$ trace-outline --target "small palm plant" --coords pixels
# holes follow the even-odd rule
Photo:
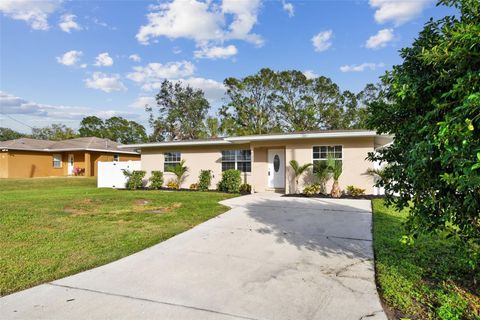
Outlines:
[[[299,177],[313,164],[309,163],[305,164],[301,166],[299,164],[296,160],[291,160],[290,163],[290,165],[293,171],[295,178],[295,183],[296,193],[298,190],[298,183]]]
[[[181,162],[173,166],[171,166],[169,171],[175,174],[178,187],[180,187],[186,173],[187,171],[188,173],[188,167],[185,166],[185,160],[181,160]]]
[[[342,172],[342,161],[340,160],[336,160],[330,157],[327,160],[328,167],[332,175],[334,181],[332,187],[331,193],[330,193],[332,197],[337,198],[341,196],[341,191],[339,185],[339,177],[341,176]]]
[[[317,182],[320,186],[320,193],[325,194],[326,192],[326,184],[329,179],[330,179],[331,174],[327,161],[321,161],[316,161],[314,164],[314,172]]]

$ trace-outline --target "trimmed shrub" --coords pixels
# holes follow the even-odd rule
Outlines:
[[[313,185],[306,186],[303,191],[304,194],[308,196],[309,196],[320,193],[322,189],[322,186],[319,184],[311,184]]]
[[[176,179],[170,179],[167,183],[167,188],[172,189],[178,190],[179,188],[179,187],[178,183]]]
[[[164,180],[163,173],[162,171],[151,171],[151,175],[149,179],[150,183],[149,188],[152,189],[161,189],[161,188],[163,185]]]
[[[221,191],[231,193],[238,193],[241,183],[241,172],[238,170],[232,169],[231,169],[224,171],[222,174],[222,178],[218,185],[218,190]]]
[[[358,187],[352,186],[354,185],[350,185],[346,187],[346,191],[348,195],[354,196],[358,196],[366,194],[365,193],[365,189],[363,189]]]
[[[199,184],[197,183],[192,183],[190,186],[190,190],[198,190],[199,188]]]
[[[212,176],[211,170],[201,170],[200,173],[199,178],[198,189],[202,191],[208,191],[209,188],[211,184]]]
[[[245,184],[240,185],[239,192],[242,193],[246,194],[250,194],[252,189],[251,185],[249,184],[243,183]]]
[[[125,187],[130,190],[134,190],[143,188],[143,179],[146,173],[145,171],[135,170],[131,172],[127,170],[123,170],[124,175],[127,177],[127,181]]]

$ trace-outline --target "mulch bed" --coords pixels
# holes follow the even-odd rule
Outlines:
[[[383,198],[385,197],[382,195],[363,195],[355,196],[343,194],[339,198],[335,198],[327,194],[322,194],[308,195],[301,193],[299,194],[286,194],[282,196],[285,197],[289,197],[310,198],[318,198],[339,199],[356,199],[369,200]]]

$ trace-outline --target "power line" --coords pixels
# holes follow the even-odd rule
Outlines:
[[[0,113],[1,114],[9,118],[14,121],[15,121],[32,129],[33,129],[35,128],[21,121],[16,119],[9,115],[4,113]]]

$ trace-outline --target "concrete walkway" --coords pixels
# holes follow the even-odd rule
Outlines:
[[[133,255],[101,267],[4,297],[0,299],[0,318],[7,319],[265,319],[385,319],[375,287],[372,257],[370,201],[356,200],[335,200],[288,198],[272,194],[259,194],[226,200],[223,204],[233,207],[230,211],[171,239]]]

